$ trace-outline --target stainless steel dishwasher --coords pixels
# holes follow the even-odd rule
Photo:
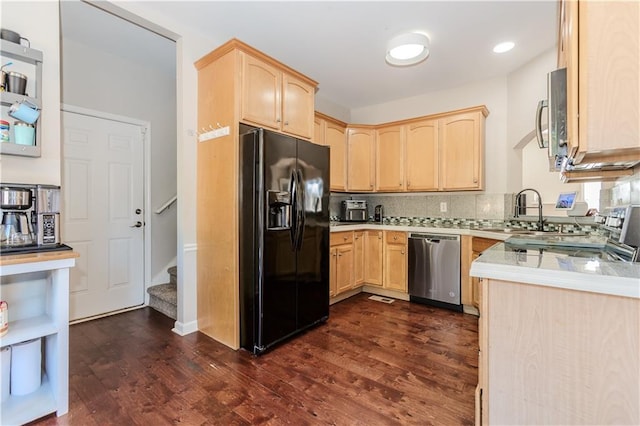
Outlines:
[[[455,235],[445,235],[413,233],[409,237],[408,281],[409,295],[412,302],[423,303],[458,311],[462,311],[461,296],[460,261],[460,237]]]

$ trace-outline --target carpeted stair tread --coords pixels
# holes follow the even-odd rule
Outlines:
[[[171,283],[167,283],[149,287],[147,290],[149,297],[149,307],[150,307],[160,312],[173,319],[177,319],[177,286]]]

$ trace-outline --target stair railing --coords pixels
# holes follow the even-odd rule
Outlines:
[[[162,205],[162,206],[155,210],[155,214],[161,214],[177,201],[177,194],[170,199]]]

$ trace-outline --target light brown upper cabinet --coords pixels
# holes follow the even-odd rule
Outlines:
[[[440,119],[439,126],[440,189],[445,191],[458,190],[476,190],[483,189],[483,166],[484,160],[483,151],[484,141],[480,138],[484,133],[484,118],[480,111],[454,115]]]
[[[347,191],[370,192],[374,190],[374,183],[375,177],[374,173],[375,161],[375,132],[373,127],[348,127],[347,132]]]
[[[306,139],[311,139],[314,135],[314,124],[313,119],[315,87],[277,67],[241,51],[242,71],[242,87],[241,116],[242,120]]]
[[[331,191],[376,192],[404,192],[484,190],[484,161],[485,121],[488,111],[484,105],[455,111],[388,123],[376,126],[366,125],[347,126],[346,180],[347,185],[343,186],[342,169],[344,152],[342,146],[334,153],[332,144],[331,179]],[[316,122],[316,134],[321,136],[320,121]],[[324,139],[328,140],[329,127],[324,127]],[[335,170],[335,163],[341,168]],[[323,114],[317,113],[322,119]]]
[[[569,153],[573,158],[575,164],[601,162],[628,162],[640,160],[640,119],[640,25],[638,25],[640,13],[640,1],[595,2],[591,1],[560,1],[558,67],[567,67],[567,133]]]
[[[401,191],[405,190],[404,173],[404,150],[405,130],[404,126],[396,126],[380,127],[376,130],[376,183],[375,187],[376,191],[393,192]]]
[[[314,136],[314,142],[323,145],[330,146],[330,187],[331,191],[335,191],[342,192],[346,191],[346,124],[323,114],[315,112]]]
[[[439,189],[438,121],[439,120],[423,120],[406,125],[406,138],[405,153],[406,187],[407,191],[435,191]]]

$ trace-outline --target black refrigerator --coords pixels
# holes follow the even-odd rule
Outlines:
[[[241,347],[256,354],[261,354],[276,344],[310,327],[327,320],[329,315],[329,148],[263,129],[240,124],[240,239],[240,319]]]

